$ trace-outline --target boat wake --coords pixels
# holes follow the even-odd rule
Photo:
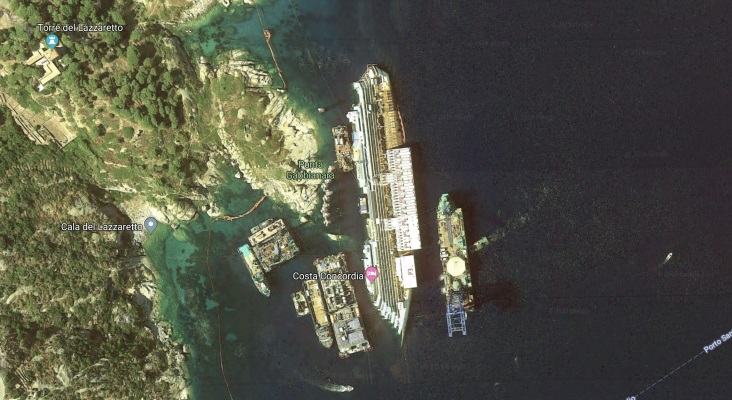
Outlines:
[[[558,194],[557,185],[550,181],[541,184],[533,193],[526,193],[525,196],[537,197],[535,201],[529,208],[506,221],[505,225],[497,229],[488,236],[483,236],[471,246],[471,251],[476,252],[480,252],[488,246],[499,241],[509,235],[516,232],[532,221],[533,217],[538,214],[540,210],[544,207],[547,202],[556,198]]]
[[[300,379],[307,383],[320,388],[327,391],[334,392],[348,392],[353,391],[354,387],[347,385],[341,385],[328,382],[324,380],[319,380],[303,377],[301,375]]]

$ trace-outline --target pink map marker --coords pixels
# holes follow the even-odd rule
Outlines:
[[[366,267],[365,273],[366,271],[366,278],[372,283],[377,278],[378,274],[378,269],[372,266],[367,268]]]

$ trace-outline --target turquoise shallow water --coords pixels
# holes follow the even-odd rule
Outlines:
[[[302,223],[299,216],[285,207],[268,199],[247,217],[229,222],[217,222],[212,230],[210,257],[212,279],[217,291],[212,292],[205,260],[205,255],[211,218],[204,215],[174,231],[164,226],[156,231],[152,241],[146,247],[161,276],[159,284],[163,294],[163,317],[174,324],[176,338],[191,345],[191,357],[188,364],[192,391],[197,399],[225,398],[225,386],[219,369],[216,308],[220,306],[225,364],[230,383],[247,390],[266,381],[272,384],[270,388],[260,387],[262,398],[267,398],[282,385],[303,384],[303,379],[315,379],[304,372],[287,368],[288,374],[282,376],[282,367],[298,357],[285,353],[296,348],[274,343],[296,333],[302,340],[300,358],[311,352],[315,353],[309,360],[316,360],[318,356],[336,356],[310,344],[317,344],[310,320],[306,318],[297,319],[290,300],[290,293],[298,289],[298,283],[291,278],[293,271],[310,272],[312,259],[317,256],[354,248],[353,242],[348,240],[336,242],[326,237],[323,228],[314,222]],[[303,245],[303,254],[278,269],[269,276],[272,298],[264,298],[255,288],[236,249],[245,242],[250,228],[269,217],[283,217],[292,228]],[[229,171],[228,179],[215,196],[227,214],[239,214],[247,211],[263,195],[244,182],[233,177]]]
[[[337,93],[328,89],[323,78],[332,79],[332,74],[344,70],[352,64],[346,52],[332,50],[324,44],[305,37],[300,25],[310,17],[331,18],[328,11],[337,8],[327,2],[308,3],[307,9],[286,0],[264,2],[259,7],[264,25],[274,35],[271,42],[288,84],[288,95],[291,104],[300,113],[306,115],[317,124],[317,133],[321,140],[318,158],[325,161],[332,161],[334,157],[333,145],[330,136],[330,128],[334,123],[346,123],[344,112],[330,112],[324,115],[317,114],[318,107],[325,107],[332,110],[351,102],[347,100],[334,100]],[[183,39],[189,52],[196,57],[202,55],[212,62],[221,53],[233,50],[242,50],[263,69],[268,70],[272,77],[274,86],[281,87],[281,82],[267,46],[254,6],[238,4],[229,7],[217,6],[201,19],[177,29]]]
[[[334,384],[357,385],[373,381],[377,361],[392,366],[392,370],[384,368],[384,374],[394,374],[399,367],[395,363],[400,357],[395,337],[370,308],[364,311],[372,342],[384,351],[380,354],[358,355],[346,361],[339,360],[335,349],[324,349],[317,343],[310,318],[296,318],[290,298],[290,293],[300,289],[300,283],[292,279],[292,272],[311,272],[313,258],[342,251],[358,254],[363,227],[355,211],[354,182],[341,176],[334,184],[339,203],[352,206],[341,224],[328,230],[322,226],[320,216],[315,215],[312,222],[302,223],[299,215],[269,199],[247,217],[230,222],[217,222],[212,230],[210,256],[212,279],[207,274],[205,255],[211,218],[204,215],[172,232],[168,228],[156,230],[155,243],[147,248],[162,276],[160,287],[164,294],[163,315],[175,325],[177,338],[190,345],[192,354],[188,363],[192,393],[196,399],[216,399],[229,398],[219,367],[218,338],[216,310],[220,311],[223,358],[229,384],[236,398],[285,398],[296,389],[301,397],[344,396],[323,390],[321,386]],[[367,60],[369,49],[354,50],[331,34],[333,27],[343,28],[338,22],[344,4],[332,1],[302,3],[279,0],[260,5],[263,21],[273,35],[273,46],[288,83],[288,95],[295,110],[315,122],[320,151],[316,158],[327,163],[335,159],[330,127],[345,122],[345,113],[351,103],[350,82],[362,72],[366,62],[355,61],[359,53]],[[244,50],[279,82],[255,12],[251,6],[235,5],[227,9],[219,6],[199,20],[177,30],[192,57],[204,56],[210,60],[226,50]],[[299,241],[304,244],[303,254],[274,271],[268,277],[272,291],[270,299],[262,297],[252,283],[236,250],[244,243],[251,227],[270,217],[282,217],[293,227]],[[230,170],[227,179],[214,195],[225,214],[234,215],[247,211],[263,194],[233,177]],[[348,233],[338,241],[331,240],[325,233]],[[366,295],[363,285],[357,285],[358,294],[364,302]],[[330,111],[321,115],[316,111],[321,105]],[[354,270],[362,267],[356,259]],[[211,290],[211,279],[217,290]]]

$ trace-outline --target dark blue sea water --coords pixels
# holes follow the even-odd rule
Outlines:
[[[196,399],[229,398],[219,368],[215,308],[221,308],[225,368],[235,398],[468,399],[726,399],[732,386],[732,343],[696,357],[704,347],[732,329],[732,226],[732,161],[729,134],[732,124],[732,47],[728,5],[721,2],[581,2],[315,1],[277,0],[261,5],[265,24],[273,31],[275,48],[299,108],[317,118],[323,142],[321,157],[333,159],[328,127],[341,121],[353,100],[349,83],[359,77],[367,63],[377,63],[392,75],[410,143],[416,150],[424,250],[419,255],[419,285],[403,347],[365,301],[362,306],[375,351],[343,360],[318,345],[309,318],[296,319],[289,296],[299,285],[291,279],[292,271],[310,271],[311,258],[342,249],[358,252],[362,230],[354,217],[339,227],[352,238],[340,243],[326,239],[317,222],[299,227],[298,216],[268,201],[250,219],[216,226],[212,251],[217,292],[210,293],[204,258],[208,220],[200,220],[167,239],[166,254],[182,302],[176,317],[179,333],[195,350],[189,363]],[[480,307],[468,320],[468,336],[449,339],[446,334],[443,299],[440,294],[434,209],[442,192],[450,192],[465,210],[471,241],[487,235],[492,243],[472,260]],[[247,228],[272,215],[284,215],[308,244],[304,255],[275,271],[271,299],[258,295],[234,250],[245,240]],[[247,48],[274,71],[250,7],[214,11],[186,42],[190,49],[211,56],[228,49]],[[243,212],[262,195],[233,179],[218,195],[232,213]],[[333,393],[321,389],[322,383],[354,386],[353,393]],[[330,109],[323,117],[312,111],[322,104]]]

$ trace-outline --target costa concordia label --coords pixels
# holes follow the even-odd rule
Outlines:
[[[359,272],[345,273],[328,273],[324,272],[314,273],[305,273],[293,272],[293,279],[298,280],[361,280],[365,279],[364,274]]]

